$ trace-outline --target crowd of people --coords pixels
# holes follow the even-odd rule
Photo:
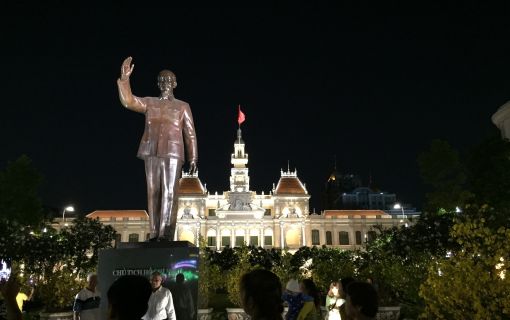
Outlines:
[[[163,286],[163,274],[154,271],[149,279],[141,276],[122,276],[112,283],[107,292],[108,314],[108,319],[145,320],[194,320],[195,310],[191,292],[185,283],[184,275],[180,273],[176,275],[176,282],[173,288],[173,293],[167,288]],[[73,320],[100,320],[100,307],[101,295],[97,288],[98,276],[92,273],[87,276],[87,285],[76,294],[73,305]],[[6,312],[1,318],[8,320],[23,320],[22,306],[18,302],[20,294],[20,285],[15,275],[0,283],[0,291],[3,297],[3,304]]]
[[[112,283],[107,292],[108,320],[193,320],[195,315],[192,296],[189,290],[184,284],[184,277],[181,273],[176,278],[176,284],[180,289],[177,297],[172,295],[171,291],[163,286],[163,276],[158,272],[154,272],[149,281],[146,277],[130,275],[120,277]],[[268,270],[258,269],[242,275],[239,285],[242,307],[252,320],[283,320],[284,303],[288,304],[288,311],[285,315],[285,320],[323,320],[321,312],[321,299],[319,291],[311,279],[296,280],[292,279],[283,287],[278,277]],[[356,320],[375,319],[378,309],[378,295],[372,283],[357,281],[351,277],[331,282],[324,306],[327,312],[327,320]],[[91,273],[87,278],[87,286],[76,295],[73,308],[75,320],[99,320],[99,311],[100,295],[97,289],[97,276]],[[14,276],[0,286],[7,312],[7,320],[22,320],[23,316],[16,300],[20,288]]]
[[[337,281],[331,282],[325,301],[326,316],[322,315],[321,310],[321,301],[319,292],[313,281],[309,279],[304,279],[300,283],[295,279],[289,280],[282,295],[282,300],[288,304],[288,311],[285,316],[285,320],[318,320],[324,318],[328,320],[365,319],[371,319],[376,316],[378,307],[378,300],[377,293],[373,285],[369,283],[359,282],[350,276]],[[347,302],[349,297],[350,304]]]

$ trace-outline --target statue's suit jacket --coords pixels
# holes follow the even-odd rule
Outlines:
[[[131,91],[129,80],[123,80],[119,79],[117,81],[121,103],[128,109],[145,114],[145,130],[139,146],[138,157],[144,159],[150,156],[154,156],[166,158],[176,158],[185,162],[184,143],[186,147],[188,161],[193,162],[197,162],[197,144],[195,131],[192,114],[188,103],[174,98],[170,100],[153,97],[148,97],[142,98],[134,96]]]

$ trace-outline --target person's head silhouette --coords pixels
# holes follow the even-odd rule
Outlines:
[[[121,320],[140,320],[146,312],[148,307],[148,301],[152,293],[151,285],[148,279],[142,276],[126,275],[128,276],[123,276],[114,281],[108,290],[107,294],[108,302],[108,319]]]
[[[282,294],[282,287],[279,278],[273,273],[266,270],[259,269],[247,273],[242,276],[240,283],[240,291],[242,306],[247,314],[254,320],[260,319],[273,320],[281,320],[282,318],[283,307],[281,298]]]

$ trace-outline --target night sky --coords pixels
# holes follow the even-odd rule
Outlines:
[[[87,2],[83,7],[65,2],[50,5],[35,2],[16,5],[12,2],[1,11],[1,70],[0,167],[26,153],[45,177],[41,192],[45,205],[58,208],[72,203],[81,215],[97,209],[146,209],[144,162],[135,157],[144,126],[144,116],[123,108],[119,102],[116,84],[123,58],[132,55],[135,68],[131,78],[133,93],[139,96],[157,96],[156,75],[162,69],[171,69],[177,76],[176,97],[189,103],[193,113],[198,139],[199,175],[211,193],[228,189],[238,103],[247,116],[242,128],[248,154],[252,190],[268,193],[289,161],[312,195],[310,208],[320,209],[322,192],[336,155],[338,172],[360,174],[366,184],[370,172],[374,181],[382,190],[396,193],[399,201],[421,207],[425,190],[418,172],[417,155],[428,147],[432,139],[445,139],[462,151],[473,145],[495,128],[489,119],[496,109],[510,99],[510,17],[502,11],[496,17],[473,2],[468,5],[427,15],[416,10],[388,15],[374,15],[372,8],[329,7],[317,4],[293,2],[293,7],[275,6],[253,8],[199,8],[167,7],[146,2],[136,5]]]

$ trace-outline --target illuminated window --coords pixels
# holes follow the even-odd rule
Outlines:
[[[319,230],[312,230],[312,245],[320,245],[320,241]]]

